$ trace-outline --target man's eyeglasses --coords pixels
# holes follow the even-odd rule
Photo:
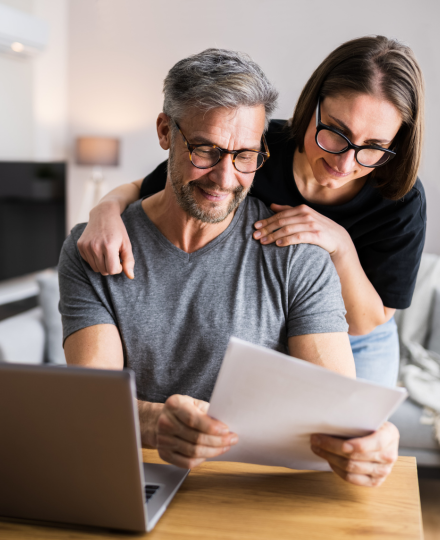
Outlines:
[[[225,154],[231,154],[233,164],[237,171],[247,174],[252,173],[258,170],[270,156],[269,150],[264,135],[262,136],[262,140],[265,150],[264,152],[250,149],[235,150],[231,151],[221,148],[216,145],[200,144],[190,144],[186,138],[178,124],[174,121],[184,140],[186,146],[189,152],[189,158],[191,162],[196,168],[203,169],[211,168],[218,164]]]
[[[396,156],[396,152],[376,145],[369,145],[359,146],[355,145],[343,134],[336,129],[326,125],[321,122],[320,104],[320,99],[319,97],[316,112],[316,134],[315,138],[316,142],[321,149],[332,154],[341,154],[346,152],[351,149],[355,149],[355,159],[361,166],[372,168],[384,165]]]

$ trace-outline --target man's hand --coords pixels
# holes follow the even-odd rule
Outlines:
[[[186,396],[180,395],[174,395],[169,397],[162,408],[157,420],[156,429],[156,446],[162,459],[168,462],[183,468],[193,468],[201,464],[206,458],[218,456],[228,451],[238,440],[238,436],[229,431],[227,426],[207,415],[209,403]]]
[[[398,456],[399,431],[392,423],[386,422],[380,429],[368,436],[348,440],[326,435],[311,435],[311,447],[314,453],[328,461],[333,471],[346,481],[356,485],[373,487],[381,485],[389,474]]]

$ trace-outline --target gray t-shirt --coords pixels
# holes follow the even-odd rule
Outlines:
[[[141,201],[132,204],[122,216],[130,238],[136,263],[134,280],[129,280],[124,274],[104,277],[94,272],[78,253],[77,242],[86,224],[77,225],[66,240],[60,257],[59,274],[61,296],[60,307],[63,322],[64,338],[83,328],[99,324],[113,324],[118,327],[123,346],[125,365],[135,372],[139,399],[154,402],[164,402],[168,396],[178,393],[209,401],[229,338],[234,336],[284,353],[288,353],[288,337],[307,334],[348,331],[339,278],[328,253],[319,247],[307,244],[282,248],[275,245],[263,246],[252,238],[254,222],[271,216],[272,212],[257,199],[248,196],[237,210],[232,222],[225,231],[200,250],[189,254],[174,246],[153,224],[142,209]]]

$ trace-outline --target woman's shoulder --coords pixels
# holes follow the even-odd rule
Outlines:
[[[415,183],[411,190],[403,197],[397,201],[386,199],[384,199],[384,205],[389,209],[393,209],[395,213],[405,216],[412,221],[419,221],[423,224],[426,224],[426,197],[424,188],[420,178],[417,178]]]
[[[282,146],[289,142],[290,136],[290,124],[288,120],[282,119],[274,119],[270,121],[270,122],[267,130],[265,136],[270,149],[271,146]]]

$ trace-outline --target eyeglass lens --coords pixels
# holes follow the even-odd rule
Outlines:
[[[318,132],[317,139],[318,144],[322,149],[332,153],[341,153],[348,148],[347,142],[343,137],[332,131],[325,129]],[[382,150],[374,149],[362,149],[357,152],[356,160],[362,165],[369,167],[382,165],[390,159],[390,155]]]
[[[201,146],[194,148],[191,158],[194,165],[200,168],[208,168],[212,167],[218,163],[221,157],[221,152],[219,149],[208,146]],[[255,171],[261,167],[264,161],[264,157],[257,152],[249,151],[243,151],[235,155],[235,166],[238,171],[246,173],[250,173]]]

